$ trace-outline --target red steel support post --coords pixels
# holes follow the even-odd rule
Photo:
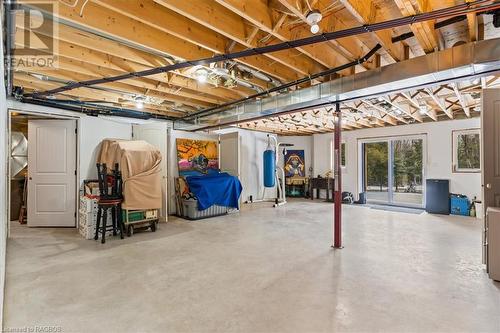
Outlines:
[[[341,221],[342,199],[341,166],[341,130],[342,120],[340,108],[340,103],[336,103],[336,108],[335,114],[336,120],[335,119],[334,137],[334,183],[335,187],[334,196],[334,217],[333,240],[333,248],[342,248],[342,234]]]

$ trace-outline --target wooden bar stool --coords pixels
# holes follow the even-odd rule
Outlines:
[[[107,231],[113,231],[113,235],[117,235],[118,230],[120,233],[120,238],[124,239],[124,230],[121,216],[122,188],[121,173],[118,169],[118,164],[116,164],[111,176],[107,172],[107,167],[105,163],[103,164],[97,164],[98,181],[100,194],[98,202],[98,209],[95,234],[94,239],[98,240],[99,236],[99,232],[101,232],[101,243],[105,243],[105,236]],[[108,225],[107,220],[108,210],[111,210],[112,220],[112,224]],[[111,181],[111,190],[108,186]]]

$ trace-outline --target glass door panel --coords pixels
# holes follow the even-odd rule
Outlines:
[[[388,178],[389,170],[389,145],[387,141],[383,142],[370,142],[364,144],[364,153],[365,191],[367,200],[382,202],[389,202],[389,176]]]
[[[392,178],[391,185],[392,189],[391,202],[398,205],[418,206],[422,206],[423,194],[423,139],[396,139],[392,141]]]

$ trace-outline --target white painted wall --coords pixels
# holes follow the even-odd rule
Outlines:
[[[79,136],[80,140],[80,178],[79,183],[81,187],[84,179],[97,179],[96,159],[100,149],[100,144],[103,139],[111,138],[116,139],[123,139],[130,140],[132,137],[132,127],[130,123],[125,122],[111,118],[94,117],[88,116],[82,116],[80,120]]]
[[[332,170],[331,160],[332,152],[333,133],[329,133],[327,134],[317,135],[313,135],[312,140],[313,150],[312,154],[313,158],[313,173],[314,177],[320,176],[325,177],[326,173]]]
[[[293,150],[304,150],[305,172],[306,176],[310,176],[313,174],[308,170],[312,167],[313,163],[312,149],[311,149],[313,141],[313,136],[279,136],[278,141],[284,143],[289,143],[295,145],[286,149]],[[281,160],[281,165],[284,166],[284,161]],[[280,158],[282,155],[280,152]]]
[[[263,181],[264,183],[263,160],[263,154],[267,147],[268,138],[266,133],[259,132],[240,129],[239,131],[241,141],[240,145],[241,181],[243,188],[241,197],[243,202],[249,199],[249,196],[252,195],[254,200],[261,198],[264,190]],[[266,198],[274,198],[276,195],[276,189],[268,189],[266,192]],[[281,161],[282,159],[282,155],[280,155]]]
[[[452,172],[452,130],[480,128],[480,118],[472,119],[454,120],[390,127],[365,129],[350,131],[343,131],[341,141],[346,143],[346,167],[342,169],[343,181],[343,190],[353,192],[356,198],[359,191],[358,158],[359,140],[380,137],[423,134],[427,136],[427,151],[426,178],[441,178],[450,180],[450,191],[454,193],[461,193],[466,195],[470,198],[476,197],[481,199],[481,173],[458,173]],[[323,175],[331,168],[330,158],[332,153],[330,143],[333,139],[333,133],[313,135],[309,147],[312,157],[313,175]],[[286,140],[300,140],[307,142],[301,137],[291,137]]]

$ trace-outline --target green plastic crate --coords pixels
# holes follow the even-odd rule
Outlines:
[[[122,210],[122,218],[123,222],[133,222],[145,219],[144,211],[128,211],[128,221],[127,218],[127,212],[126,210]]]

